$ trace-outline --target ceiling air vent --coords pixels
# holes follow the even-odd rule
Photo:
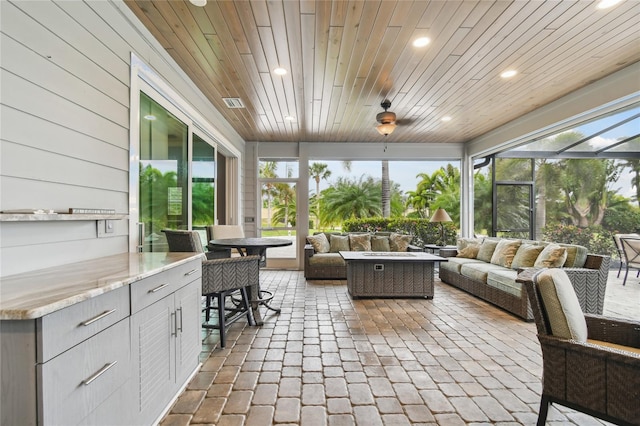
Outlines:
[[[223,100],[228,108],[232,109],[245,108],[245,106],[240,98],[223,98]]]

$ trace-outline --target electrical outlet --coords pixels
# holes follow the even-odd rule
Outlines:
[[[384,264],[374,264],[374,271],[384,271]]]

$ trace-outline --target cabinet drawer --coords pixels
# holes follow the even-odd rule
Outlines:
[[[57,311],[38,319],[38,338],[39,342],[37,358],[39,362],[45,362],[72,347],[96,334],[130,315],[130,300],[128,285]]]
[[[41,390],[39,401],[39,424],[52,425],[71,425],[79,423],[127,382],[131,374],[130,353],[130,335],[129,320],[125,319],[101,332],[89,339],[36,368],[38,383]],[[109,419],[104,419],[105,424],[109,423]]]
[[[200,258],[191,261],[131,284],[131,312],[135,313],[173,293],[180,288],[197,278],[201,277],[202,271],[202,266]]]

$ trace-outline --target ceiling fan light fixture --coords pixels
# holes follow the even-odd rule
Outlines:
[[[385,124],[380,124],[376,126],[376,129],[381,135],[386,136],[392,133],[396,127],[397,125],[394,123],[383,123]]]
[[[396,114],[387,110],[391,107],[391,102],[386,98],[381,104],[381,106],[385,111],[377,114],[376,119],[380,124],[376,126],[376,129],[381,135],[386,136],[392,133],[396,126]]]

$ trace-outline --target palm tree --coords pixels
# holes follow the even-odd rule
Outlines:
[[[316,198],[315,202],[316,206],[316,229],[318,229],[320,220],[319,216],[320,208],[320,182],[322,179],[326,180],[331,176],[331,172],[328,168],[328,165],[324,163],[319,163],[313,162],[309,169],[309,174],[311,178],[313,178],[316,184]]]
[[[348,219],[357,218],[373,217],[381,215],[381,195],[380,186],[370,177],[361,176],[359,180],[340,177],[334,186],[324,190],[322,195],[325,207],[321,215],[323,223],[328,224],[338,224]]]
[[[264,186],[262,190],[262,196],[266,197],[267,211],[267,223],[271,223],[271,217],[272,215],[271,210],[272,198],[276,192],[274,184],[267,182]],[[260,178],[276,178],[277,162],[264,162],[260,164],[259,174]]]
[[[628,159],[622,162],[622,167],[628,167],[633,175],[631,181],[631,185],[635,187],[636,193],[635,197],[639,208],[640,206],[640,159]],[[640,138],[636,139],[636,140],[640,141]]]

